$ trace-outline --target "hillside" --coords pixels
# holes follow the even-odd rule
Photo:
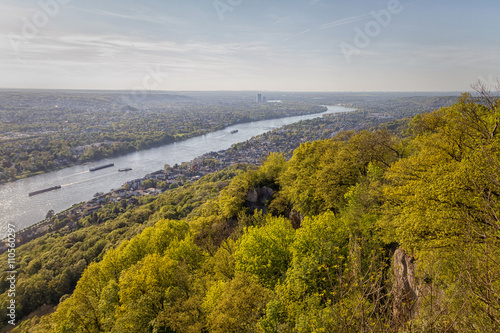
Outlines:
[[[110,214],[117,215],[107,222],[77,231],[96,235],[91,241],[74,233],[57,237],[51,234],[25,245],[44,250],[51,247],[58,250],[57,257],[24,256],[19,268],[19,287],[36,285],[32,295],[24,295],[26,304],[59,303],[49,297],[62,299],[53,314],[30,318],[12,331],[53,332],[392,332],[405,330],[419,332],[494,332],[500,330],[500,280],[498,219],[500,147],[498,128],[500,101],[488,95],[477,99],[465,94],[457,103],[394,125],[405,130],[392,133],[385,127],[369,130],[340,132],[331,139],[302,143],[289,160],[273,152],[259,168],[231,168],[161,196],[138,207],[108,207]],[[73,261],[74,271],[60,271],[55,267],[63,261]],[[4,292],[2,296],[2,310],[8,300]]]

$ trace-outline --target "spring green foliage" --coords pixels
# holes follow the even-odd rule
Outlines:
[[[271,288],[281,279],[285,277],[292,258],[291,248],[290,247],[294,240],[295,232],[291,225],[290,221],[283,218],[272,217],[268,217],[265,225],[261,227],[255,226],[248,227],[244,234],[240,239],[237,250],[235,254],[236,265],[235,267],[236,271],[250,272],[257,277],[262,285]]]
[[[147,228],[141,234],[130,241],[124,242],[115,250],[108,251],[108,253],[100,264],[91,264],[82,277],[75,292],[66,302],[62,303],[55,315],[55,331],[80,330],[76,327],[86,327],[87,330],[96,331],[136,332],[149,327],[153,329],[158,325],[169,324],[173,328],[197,323],[172,321],[172,317],[181,316],[183,311],[190,309],[190,297],[192,286],[190,275],[199,265],[203,254],[194,244],[189,232],[189,226],[183,221],[162,220],[153,228]],[[155,318],[158,322],[152,322]]]
[[[255,277],[248,273],[237,273],[231,281],[214,285],[208,292],[206,296],[203,304],[207,314],[207,324],[209,332],[256,332],[256,323],[264,313],[266,304],[273,298],[272,291],[260,285]]]
[[[497,296],[499,291],[500,266],[497,260],[499,252],[499,182],[500,150],[498,130],[500,113],[500,101],[484,94],[479,105],[470,95],[464,95],[458,103],[429,115],[414,118],[411,129],[414,133],[413,155],[394,164],[386,175],[392,185],[384,190],[392,204],[388,212],[389,220],[384,226],[394,230],[394,239],[419,259],[421,274],[427,278],[429,291],[424,300],[422,317],[416,319],[417,323],[427,329],[443,330],[452,328],[458,331],[497,331],[500,327],[500,303]]]
[[[16,318],[22,318],[45,304],[53,306],[57,305],[62,297],[65,298],[72,293],[85,268],[94,261],[101,261],[105,252],[110,249],[142,232],[145,227],[153,225],[161,219],[168,217],[180,219],[186,217],[198,208],[207,200],[217,195],[220,190],[228,184],[229,180],[238,174],[242,173],[245,167],[239,166],[203,177],[200,181],[188,184],[175,190],[169,190],[152,201],[148,200],[138,207],[129,204],[122,207],[121,203],[113,203],[79,221],[80,229],[70,232],[62,229],[34,240],[16,249],[16,255],[19,259],[17,269],[21,273],[17,276],[16,295]],[[7,272],[1,272],[0,299],[2,305],[9,300],[8,295]],[[6,306],[1,306],[0,315],[5,316]],[[3,263],[7,263],[7,252],[1,256]]]
[[[262,166],[236,175],[219,194],[192,208],[191,213],[175,215],[173,201],[159,201],[151,208],[159,221],[136,236],[107,251],[100,261],[90,264],[83,274],[73,294],[60,303],[54,314],[42,318],[34,328],[54,332],[398,332],[492,332],[500,330],[500,264],[500,220],[500,146],[498,128],[500,121],[500,101],[485,95],[479,100],[465,94],[457,104],[413,119],[404,133],[394,135],[385,130],[342,133],[330,140],[302,144],[288,163],[278,154],[271,155]],[[417,309],[403,326],[393,318],[395,276],[391,258],[398,245],[415,258]],[[25,269],[42,281],[47,272],[34,260]]]

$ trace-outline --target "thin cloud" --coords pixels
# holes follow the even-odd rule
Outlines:
[[[371,17],[371,14],[366,14],[364,15],[354,16],[335,21],[329,23],[323,24],[320,28],[321,30],[330,28],[343,25],[352,23],[365,20]]]
[[[308,29],[300,33],[287,38],[284,40],[282,41],[285,42],[286,42],[290,40],[298,37],[311,31],[311,29]]]
[[[139,15],[141,14],[133,15],[129,15],[101,10],[94,10],[96,9],[91,10],[84,8],[71,6],[70,8],[80,11],[96,15],[120,18],[126,20],[142,21],[143,22],[159,24],[166,24],[164,23],[174,24],[183,23],[175,18],[162,15],[163,16]]]
[[[128,72],[144,72],[144,67],[153,64],[161,64],[162,68],[171,73],[176,72],[194,72],[198,71],[214,73],[221,70],[232,71],[239,67],[247,67],[248,63],[253,61],[252,55],[264,53],[269,47],[263,42],[214,43],[202,42],[194,42],[178,43],[170,41],[150,42],[114,35],[66,35],[64,36],[42,36],[27,44],[20,56],[16,59],[17,67],[24,68],[30,68],[38,72],[51,68],[78,74],[84,69],[89,72],[95,71],[122,74]],[[8,59],[11,64],[13,59]]]
[[[323,24],[320,28],[321,30],[335,27],[352,23],[360,21],[363,21],[372,18],[372,14],[368,13],[363,15],[353,16],[338,20]],[[422,2],[424,0],[408,0],[400,4],[403,7],[416,3]]]
[[[283,18],[282,18],[275,21],[272,25],[273,26],[278,24],[288,19],[287,17]]]

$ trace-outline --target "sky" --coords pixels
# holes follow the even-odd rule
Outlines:
[[[492,86],[500,76],[500,0],[459,0],[166,0],[2,0],[0,4],[0,88],[138,90],[193,91],[199,90],[312,91],[470,91],[470,85],[480,80]]]

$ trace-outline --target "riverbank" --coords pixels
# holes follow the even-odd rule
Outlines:
[[[166,165],[164,169],[149,173],[142,177],[127,181],[120,187],[107,192],[96,193],[92,199],[73,206],[63,212],[50,216],[46,219],[24,229],[17,234],[18,246],[49,232],[63,229],[68,232],[81,227],[77,222],[81,219],[90,215],[95,214],[107,204],[119,202],[126,206],[138,204],[141,197],[150,196],[154,197],[164,192],[198,180],[204,176],[221,170],[235,164],[248,164],[259,165],[270,153],[277,152],[282,153],[286,156],[291,156],[292,152],[303,142],[318,140],[327,137],[332,137],[341,130],[345,130],[372,126],[373,122],[363,122],[361,112],[351,112],[348,117],[341,113],[336,115],[307,120],[275,129],[240,143],[234,144],[228,149],[210,152],[197,157],[190,161],[179,164]]]
[[[62,211],[76,203],[88,201],[97,192],[106,193],[121,186],[127,181],[144,177],[144,175],[163,169],[164,164],[175,165],[190,161],[209,152],[222,150],[230,148],[233,144],[246,141],[253,137],[283,126],[303,120],[316,118],[328,113],[342,112],[352,110],[336,106],[329,106],[329,111],[311,115],[288,117],[278,119],[259,121],[231,126],[222,130],[168,145],[128,154],[118,158],[107,159],[85,165],[79,165],[6,184],[0,185],[0,208],[4,214],[0,216],[0,226],[15,223],[19,231],[44,219],[49,210]],[[31,197],[27,193],[54,186],[61,185],[62,189]],[[90,173],[89,168],[108,163],[114,163],[115,167]],[[118,172],[119,168],[129,167],[133,170],[126,172]],[[238,133],[230,134],[235,129]]]
[[[99,162],[105,159],[113,158],[117,158],[128,154],[187,140],[194,137],[201,136],[218,131],[223,130],[228,127],[251,122],[257,120],[267,120],[280,119],[283,114],[276,116],[260,116],[238,120],[211,126],[207,128],[198,129],[184,133],[171,135],[164,133],[156,139],[146,141],[137,146],[128,144],[126,145],[119,141],[111,141],[107,140],[70,148],[71,154],[63,156],[59,156],[43,166],[43,170],[21,172],[26,163],[20,163],[14,164],[6,160],[0,171],[0,185],[35,176],[87,163]],[[306,112],[292,112],[293,115],[299,116],[317,113],[322,110],[316,109],[311,109]]]

